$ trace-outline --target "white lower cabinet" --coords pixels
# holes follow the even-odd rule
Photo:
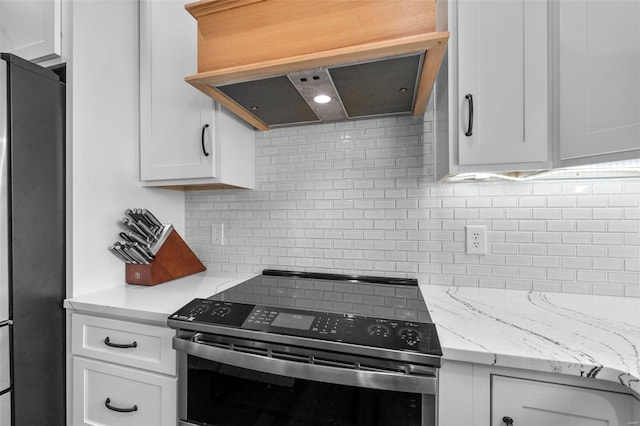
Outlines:
[[[570,375],[497,367],[445,360],[440,372],[439,409],[439,425],[506,426],[549,426],[553,425],[576,426],[621,426],[638,424],[640,413],[640,403],[625,386],[604,380],[590,379]]]
[[[613,392],[603,391],[517,378],[494,375],[492,379],[492,392],[491,401],[492,413],[491,426],[505,426],[510,418],[514,425],[541,426],[551,425],[584,426],[633,425],[633,415],[632,396]]]
[[[164,376],[144,371],[79,357],[74,357],[73,364],[73,418],[74,426],[86,425],[97,426],[167,426],[176,424],[176,386],[177,378]]]
[[[175,426],[177,418],[177,373],[175,352],[171,346],[171,339],[175,332],[166,327],[120,319],[73,313],[71,317],[73,365],[72,396],[73,426]]]

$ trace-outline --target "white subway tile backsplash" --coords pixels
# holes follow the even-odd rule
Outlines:
[[[186,240],[210,269],[224,271],[256,271],[273,268],[415,277],[429,284],[532,290],[640,297],[640,180],[579,180],[513,183],[501,182],[442,184],[434,182],[432,111],[421,117],[392,117],[286,128],[256,133],[256,191],[232,190],[186,193]],[[465,254],[464,228],[467,224],[487,226],[487,255]],[[368,316],[374,313],[361,293],[337,288],[333,307],[342,304]],[[399,295],[367,295],[383,299],[376,309],[404,309]],[[211,245],[211,223],[225,223],[225,246]],[[287,294],[267,297],[291,297],[291,303],[319,303]],[[407,318],[411,318],[411,309],[406,309]]]

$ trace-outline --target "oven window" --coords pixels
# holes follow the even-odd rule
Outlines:
[[[188,356],[187,415],[189,421],[218,426],[236,426],[240,425],[269,426],[420,426],[423,395],[409,393],[369,389],[309,381],[268,374],[221,364],[211,361]]]

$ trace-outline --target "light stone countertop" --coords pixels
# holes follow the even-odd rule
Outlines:
[[[445,359],[506,367],[587,377],[615,382],[630,388],[640,398],[640,299],[609,296],[597,296],[547,292],[420,285],[433,321],[437,327]]]
[[[445,360],[451,360],[595,378],[624,384],[640,398],[640,299],[608,296],[595,296],[513,290],[419,285],[438,332]],[[227,273],[207,271],[198,274],[154,286],[123,285],[65,300],[63,307],[89,313],[111,315],[137,320],[166,324],[167,317],[194,298],[207,298],[255,276],[255,273]]]
[[[152,286],[131,285],[125,284],[104,290],[86,294],[65,300],[63,306],[68,309],[72,309],[89,313],[111,315],[127,318],[166,324],[168,316],[195,298],[207,298],[258,275],[254,273],[231,273],[206,271],[197,274]]]

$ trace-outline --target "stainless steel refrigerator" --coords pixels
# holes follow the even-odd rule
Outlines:
[[[65,425],[65,317],[62,305],[65,294],[65,151],[64,138],[65,90],[58,74],[12,55],[2,53],[0,63],[0,426]]]

